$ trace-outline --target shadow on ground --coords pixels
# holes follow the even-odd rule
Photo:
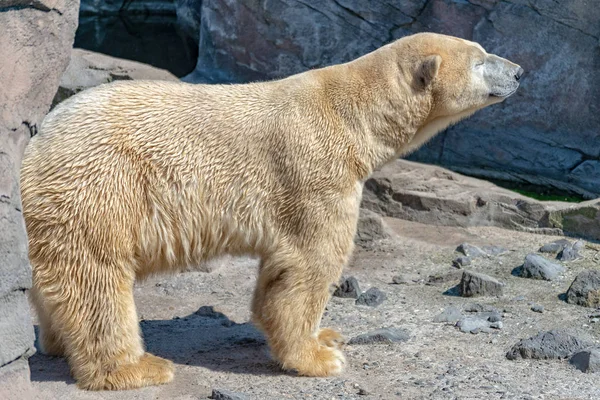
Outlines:
[[[285,374],[275,362],[270,358],[267,345],[263,335],[250,323],[236,323],[223,314],[214,310],[212,306],[204,306],[194,313],[182,318],[176,317],[170,320],[142,320],[140,324],[143,334],[147,350],[156,355],[171,360],[177,364],[199,366],[217,371],[243,374],[262,375],[276,375]],[[75,383],[70,376],[68,364],[64,358],[43,355],[39,351],[30,358],[31,381],[64,381],[69,384]],[[36,326],[36,338],[40,336]]]

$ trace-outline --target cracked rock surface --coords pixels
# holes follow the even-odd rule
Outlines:
[[[30,385],[27,359],[33,352],[34,335],[25,290],[31,286],[31,271],[27,256],[27,240],[22,213],[19,189],[19,171],[24,150],[31,136],[37,133],[38,127],[49,108],[61,75],[68,62],[77,22],[78,1],[54,0],[6,0],[0,2],[0,222],[0,399],[35,398]]]

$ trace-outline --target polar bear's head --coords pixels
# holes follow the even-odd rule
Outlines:
[[[418,60],[414,66],[412,87],[417,91],[421,90],[429,92],[433,98],[433,108],[431,117],[438,117],[446,115],[456,115],[468,110],[474,111],[494,103],[501,102],[515,92],[519,86],[520,79],[524,71],[519,65],[493,54],[489,54],[477,43],[445,35],[429,33],[413,35],[406,44],[411,50],[418,53],[412,60]]]
[[[418,104],[427,104],[426,116],[422,125],[408,144],[401,149],[402,154],[413,151],[440,131],[452,124],[471,115],[478,110],[492,104],[500,102],[514,93],[519,86],[523,70],[519,65],[493,54],[489,54],[477,43],[450,36],[431,33],[421,33],[401,39],[390,45],[399,59],[400,69],[404,72],[403,79],[411,88],[412,96],[427,100]]]

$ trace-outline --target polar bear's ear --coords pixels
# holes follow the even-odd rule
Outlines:
[[[427,87],[434,79],[438,75],[439,68],[442,62],[442,56],[435,54],[426,57],[421,63],[418,69],[417,73],[417,77],[418,81],[423,87]]]

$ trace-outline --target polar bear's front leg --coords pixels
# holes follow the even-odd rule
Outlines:
[[[263,260],[261,266],[253,304],[253,316],[256,323],[266,334],[273,356],[279,361],[284,369],[297,371],[300,375],[321,377],[339,374],[342,370],[346,359],[340,349],[342,342],[342,335],[331,329],[320,329],[319,324],[327,302],[330,296],[330,287],[339,280],[344,263],[330,263],[323,259],[323,255],[300,254],[296,251],[282,251]]]

